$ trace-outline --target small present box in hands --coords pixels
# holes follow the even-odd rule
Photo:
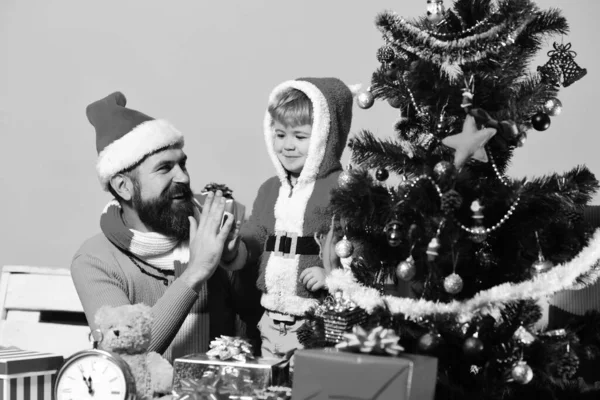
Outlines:
[[[54,383],[57,373],[64,361],[63,356],[54,354],[26,351],[13,347],[0,347],[0,399],[19,399],[28,400],[32,399],[43,400],[51,400],[53,395]]]
[[[233,191],[225,185],[222,184],[210,183],[203,188],[200,194],[194,196],[201,207],[204,203],[207,195],[211,192],[215,192],[218,190],[222,191],[223,195],[226,199],[225,210],[224,216],[221,225],[225,222],[228,217],[233,217],[235,221],[239,221],[243,223],[245,216],[245,206],[234,199],[232,195]]]
[[[176,359],[174,363],[174,376],[173,393],[178,400],[208,399],[212,400],[254,398],[259,391],[264,390],[274,385],[287,385],[289,381],[289,360],[253,358],[251,346],[244,340],[237,338],[222,336],[211,343],[211,349],[205,354],[195,354]]]
[[[366,312],[350,301],[344,298],[341,291],[336,291],[333,296],[326,297],[326,300],[316,308],[315,315],[323,320],[325,335],[325,339],[328,344],[335,344],[341,342],[345,333],[350,332],[353,327],[364,323],[368,316]]]

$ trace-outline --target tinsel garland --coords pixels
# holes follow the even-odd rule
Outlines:
[[[364,286],[356,280],[350,271],[335,270],[326,278],[327,285],[331,293],[341,289],[344,295],[363,309],[370,313],[378,307],[385,307],[394,315],[402,314],[408,318],[415,319],[436,314],[453,314],[458,315],[461,322],[468,322],[478,314],[494,314],[502,304],[513,301],[531,299],[537,300],[560,291],[570,289],[579,284],[578,280],[582,275],[586,275],[586,284],[592,284],[600,275],[589,276],[591,269],[600,269],[600,229],[598,229],[589,244],[572,261],[556,266],[548,272],[540,274],[531,280],[516,284],[506,283],[499,285],[478,293],[470,299],[463,301],[454,301],[447,303],[440,303],[421,299],[417,300],[386,295],[381,295],[379,290]]]
[[[394,13],[383,14],[394,20],[392,24],[393,30],[408,33],[411,37],[394,38],[387,30],[391,27],[380,28],[383,32],[386,41],[407,52],[440,66],[451,82],[455,82],[462,73],[460,65],[477,62],[499,52],[508,42],[513,42],[529,24],[538,17],[533,13],[520,13],[521,20],[504,22],[494,26],[487,31],[467,37],[448,41],[441,40],[434,37],[427,32],[409,23]],[[413,39],[414,43],[409,43],[408,39]],[[517,27],[511,30],[512,25]]]
[[[511,26],[515,26],[523,27],[530,23],[535,17],[530,15],[517,23],[504,22],[494,26],[488,30],[474,35],[462,38],[450,40],[442,40],[438,39],[431,34],[411,24],[395,13],[390,15],[395,21],[393,26],[395,30],[402,31],[412,36],[412,38],[402,37],[402,43],[406,43],[406,39],[411,39],[417,42],[414,46],[426,46],[433,51],[438,51],[443,53],[454,50],[464,50],[471,46],[476,45],[483,46],[487,45],[486,41],[496,39],[503,37],[514,37],[516,31],[509,32]]]

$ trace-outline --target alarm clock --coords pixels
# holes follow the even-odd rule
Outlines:
[[[78,352],[69,357],[62,365],[57,375],[55,386],[54,400],[100,400],[136,400],[136,394],[135,379],[128,364],[118,355],[111,352],[97,349],[97,342],[94,342],[94,348]]]

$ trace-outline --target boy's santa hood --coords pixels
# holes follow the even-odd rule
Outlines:
[[[351,124],[353,96],[359,91],[360,85],[348,86],[336,78],[300,78],[298,79],[284,82],[274,88],[269,97],[269,105],[273,104],[281,94],[292,88],[302,91],[311,100],[313,109],[313,119],[312,130],[307,159],[298,180],[298,184],[312,182],[319,178],[326,176],[333,171],[341,169],[340,159],[345,147]],[[264,123],[264,135],[268,151],[282,184],[289,186],[287,174],[276,154],[274,148],[274,139],[275,133],[272,127],[273,119],[267,108]]]

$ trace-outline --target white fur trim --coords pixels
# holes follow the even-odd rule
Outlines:
[[[314,308],[318,305],[318,301],[314,299],[300,297],[295,295],[282,297],[275,294],[267,293],[269,294],[263,294],[261,298],[261,304],[265,309],[282,313],[298,316],[303,316],[310,310]]]
[[[277,86],[271,93],[269,100],[269,104],[273,103],[278,95],[287,90],[293,88],[304,92],[311,101],[313,106],[313,122],[308,154],[304,167],[298,179],[298,183],[314,181],[319,171],[320,166],[323,160],[329,135],[330,121],[330,113],[327,101],[323,94],[316,86],[309,82],[293,80],[284,82]],[[287,173],[281,164],[274,150],[273,144],[274,140],[274,132],[271,125],[273,121],[271,116],[267,109],[265,116],[264,123],[264,134],[267,150],[271,158],[282,184],[289,187],[287,180]]]
[[[352,84],[352,85],[348,85],[348,87],[350,90],[352,94],[353,98],[355,97],[361,92],[363,84]]]
[[[306,305],[312,302],[300,302],[294,299],[310,300],[296,296],[296,289],[299,276],[298,272],[299,256],[297,255],[293,258],[285,258],[271,253],[265,267],[265,283],[268,294],[273,296],[274,300],[270,300],[268,310],[284,313],[292,313],[291,309],[298,310],[299,315],[307,311]],[[275,224],[274,230],[295,233],[299,236],[304,236],[308,234],[303,231],[304,218],[308,201],[314,189],[315,181],[307,183],[298,182],[294,188],[292,196],[290,196],[291,187],[282,185],[279,190],[278,198],[274,208]]]
[[[315,181],[307,183],[301,182],[297,182],[296,186],[292,189],[292,195],[290,196],[290,189],[282,186],[280,187],[278,197],[274,208],[275,226],[275,230],[297,233],[299,236],[310,235],[314,232],[303,232],[303,227],[306,209],[308,201],[314,190]]]
[[[133,165],[154,151],[174,145],[179,145],[183,146],[184,142],[183,135],[171,124],[165,120],[151,120],[143,123],[137,126],[131,131],[102,150],[98,157],[96,168],[99,180],[103,188],[107,190],[108,186],[108,182],[113,175]]]

